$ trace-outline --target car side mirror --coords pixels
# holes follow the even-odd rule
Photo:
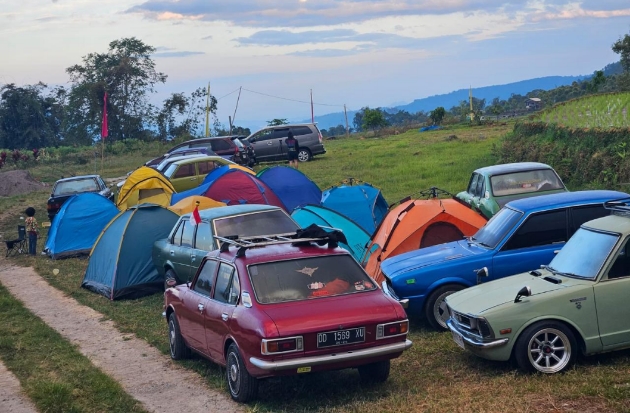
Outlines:
[[[476,272],[477,276],[477,284],[481,284],[482,278],[488,277],[489,273],[487,266],[477,270],[473,270]]]
[[[514,300],[514,303],[520,302],[522,297],[527,297],[531,296],[531,288],[528,286],[524,286],[517,294]]]
[[[167,287],[171,288],[177,285],[177,283],[176,279],[172,278],[169,278],[166,282]]]

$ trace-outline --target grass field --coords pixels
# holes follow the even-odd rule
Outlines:
[[[552,376],[523,374],[507,363],[494,363],[479,359],[457,348],[449,334],[432,332],[421,320],[412,320],[410,339],[415,343],[411,349],[393,362],[390,378],[385,384],[370,386],[361,385],[355,369],[265,381],[261,386],[259,401],[248,406],[252,412],[375,412],[426,411],[440,412],[559,411],[630,411],[630,350],[583,359],[566,373]],[[382,189],[384,195],[390,204],[405,196],[433,186],[453,192],[463,190],[473,169],[495,163],[492,147],[512,127],[508,126],[463,128],[421,133],[411,131],[400,135],[377,138],[354,138],[326,141],[327,154],[299,167],[323,189],[350,177],[368,182]],[[22,265],[33,265],[41,276],[54,286],[113,320],[121,331],[135,334],[166,354],[168,350],[166,324],[161,317],[162,297],[157,295],[139,299],[112,302],[79,287],[88,259],[70,259],[54,261],[42,256],[32,257],[23,256],[13,260]],[[45,220],[44,208],[47,192],[0,200],[0,209],[5,211],[0,230],[14,233],[21,211],[30,204],[36,205],[39,220]],[[226,391],[221,369],[210,362],[197,358],[181,364],[196,371],[213,387]],[[105,162],[103,176],[108,177],[118,176],[155,154],[128,154],[118,159]],[[40,178],[48,172],[42,167],[31,172]],[[58,275],[54,275],[53,269],[60,269]],[[89,164],[84,172],[91,172]]]
[[[540,113],[537,118],[547,123],[554,123],[563,126],[575,128],[591,128],[628,127],[630,124],[630,92],[624,92],[620,93],[594,95],[576,99],[556,105],[553,107]]]

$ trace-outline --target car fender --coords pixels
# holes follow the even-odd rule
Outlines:
[[[554,321],[561,322],[571,327],[580,337],[575,337],[586,347],[579,349],[586,354],[590,354],[600,352],[604,349],[599,338],[587,340],[582,329],[572,321],[566,317],[555,314],[553,315],[545,315],[532,318],[523,324],[513,335],[513,340],[510,340],[513,347],[524,330],[535,323],[542,321]]]
[[[171,270],[178,276],[176,271],[175,270],[175,266],[171,260],[170,259],[165,261],[163,266],[165,275],[166,271]]]
[[[468,280],[458,277],[449,277],[445,278],[439,279],[429,286],[426,291],[425,298],[429,296],[437,289],[445,285],[454,284],[460,285],[466,288],[471,287],[475,285]]]

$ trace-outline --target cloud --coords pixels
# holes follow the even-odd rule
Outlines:
[[[209,40],[213,39],[213,36],[211,35],[207,35],[209,36],[202,37],[202,40]]]
[[[152,56],[156,58],[177,58],[190,56],[195,55],[201,55],[205,54],[204,52],[186,51],[181,51],[177,52],[162,52],[154,53]]]

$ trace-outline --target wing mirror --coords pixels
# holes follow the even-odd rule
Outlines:
[[[177,280],[173,278],[170,278],[166,280],[166,284],[168,288],[175,287],[177,284]]]
[[[520,302],[522,297],[527,297],[531,296],[531,288],[528,286],[524,286],[517,294],[514,300],[514,303]]]
[[[481,284],[482,278],[487,277],[488,277],[489,273],[487,266],[482,268],[473,271],[475,271],[477,275],[477,284]]]

